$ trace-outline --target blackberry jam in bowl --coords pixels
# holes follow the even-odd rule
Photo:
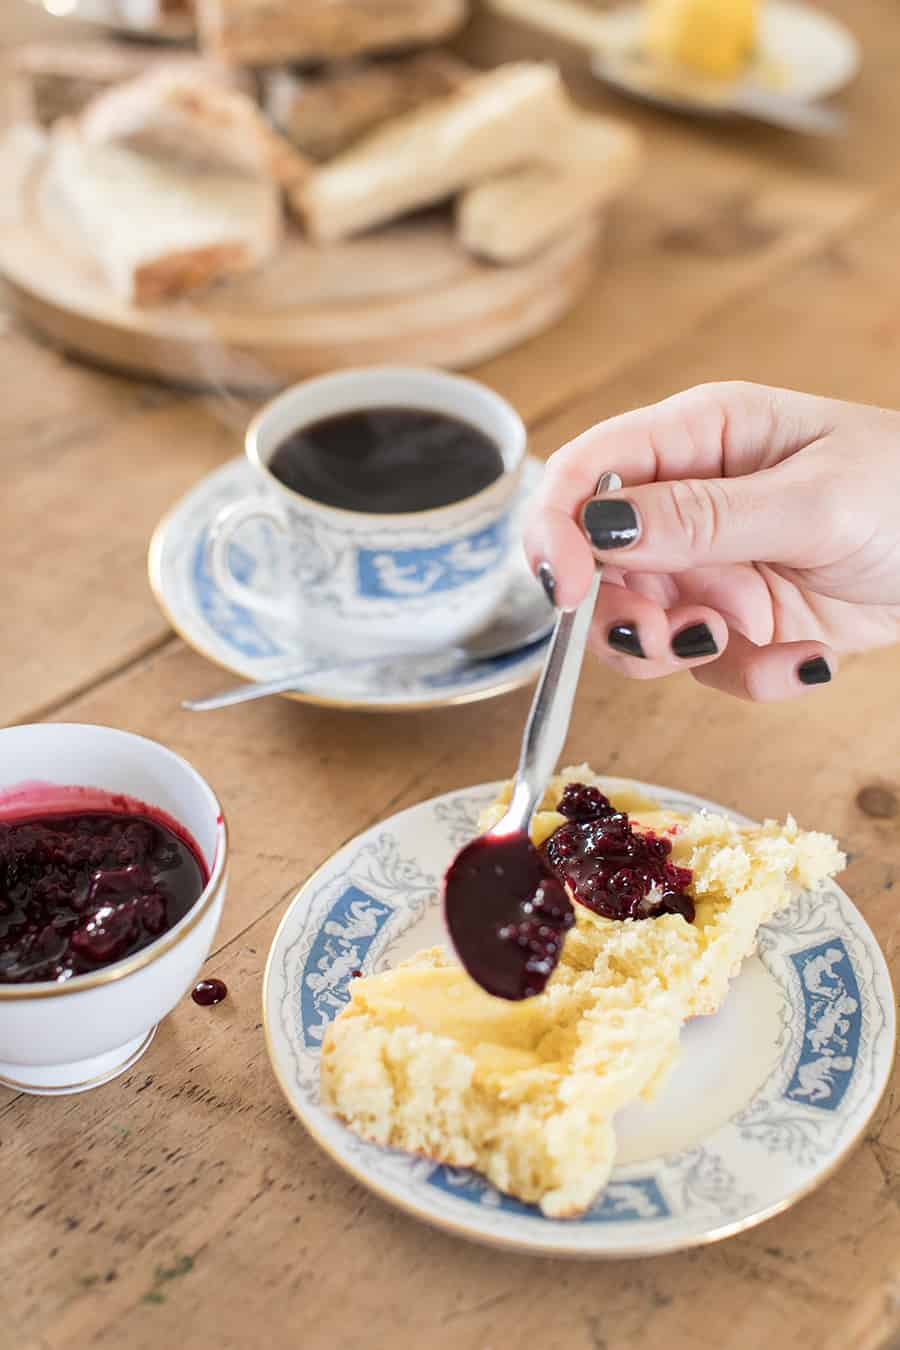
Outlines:
[[[191,987],[211,947],[222,910],[226,885],[227,837],[221,808],[211,789],[187,762],[154,741],[106,727],[71,724],[45,724],[0,729],[0,1082],[15,1089],[39,1093],[76,1092],[101,1084],[130,1067],[149,1045],[157,1025]]]

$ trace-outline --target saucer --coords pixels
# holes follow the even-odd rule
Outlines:
[[[745,75],[734,81],[711,81],[686,74],[678,79],[677,87],[632,57],[639,49],[643,24],[642,6],[629,5],[611,10],[603,17],[609,33],[609,51],[597,54],[592,63],[594,75],[626,93],[679,110],[715,115],[725,112],[729,97],[744,88],[775,92],[799,101],[813,102],[837,93],[857,75],[862,57],[857,39],[837,18],[814,7],[789,0],[768,0],[760,16],[759,55]]]
[[[491,661],[467,662],[457,651],[439,652],[426,656],[403,656],[340,669],[341,655],[329,658],[310,646],[292,625],[254,613],[232,602],[216,586],[208,566],[207,545],[210,526],[221,508],[253,494],[258,481],[244,456],[205,476],[161,521],[152,538],[149,555],[150,584],[167,621],[190,647],[239,679],[254,681],[274,679],[308,665],[314,668],[287,697],[306,703],[342,708],[390,712],[436,708],[493,698],[535,680],[543,661],[548,638]],[[240,581],[273,574],[277,542],[269,524],[249,522],[232,548],[231,568]],[[528,570],[519,549],[514,549],[506,595],[500,605],[507,611],[529,600],[538,585]],[[520,533],[527,504],[540,479],[544,465],[531,456],[525,461],[521,490],[512,511],[512,535]]]
[[[680,1058],[655,1101],[632,1103],[617,1116],[618,1162],[604,1191],[583,1215],[565,1221],[546,1218],[539,1209],[502,1194],[477,1173],[387,1149],[361,1139],[323,1108],[319,1098],[319,1060],[324,1031],[346,1004],[353,971],[372,975],[446,939],[439,898],[439,879],[455,851],[477,833],[478,812],[496,797],[497,783],[452,792],[395,814],[343,846],[299,889],[273,941],[264,979],[263,1012],[269,1057],[289,1105],[324,1151],[360,1183],[412,1215],[459,1236],[533,1254],[610,1258],[648,1256],[706,1244],[737,1234],[788,1208],[825,1181],[860,1141],[890,1077],[894,1051],[895,1009],[890,976],[877,940],[848,896],[832,881],[814,893],[801,892],[759,932],[757,953],[745,962],[717,1014],[693,1019],[683,1030]],[[629,785],[676,811],[708,810],[747,823],[732,810],[671,789],[640,783]]]

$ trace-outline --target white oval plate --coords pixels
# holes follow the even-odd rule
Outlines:
[[[609,26],[610,44],[609,55],[598,55],[593,64],[594,73],[602,80],[639,97],[670,106],[708,114],[723,111],[716,106],[741,85],[776,92],[796,100],[813,101],[830,96],[846,86],[857,74],[862,60],[859,45],[853,34],[833,16],[810,6],[783,0],[768,0],[762,10],[760,26],[760,58],[739,82],[697,81],[696,97],[692,98],[690,80],[686,74],[676,93],[655,82],[651,71],[644,76],[642,67],[623,58],[638,49],[642,25],[641,6],[627,6],[607,12],[603,21]]]
[[[474,663],[461,660],[458,653],[441,652],[425,657],[399,656],[394,661],[339,667],[346,657],[336,653],[333,662],[307,647],[294,627],[258,615],[232,602],[217,586],[207,564],[208,529],[222,507],[257,492],[259,481],[243,456],[202,478],[159,523],[150,545],[149,580],[159,605],[172,627],[195,651],[239,678],[257,682],[274,679],[310,664],[323,667],[300,682],[302,687],[285,697],[318,705],[378,712],[416,711],[497,697],[534,680],[543,662],[547,640],[490,661]],[[242,580],[275,574],[275,539],[268,523],[248,523],[232,548],[231,567]],[[519,600],[528,603],[538,585],[515,549],[503,609],[510,614]],[[512,537],[520,533],[528,501],[542,475],[542,462],[528,456],[511,525]]]
[[[264,977],[263,1010],[268,1050],[278,1080],[294,1112],[330,1157],[371,1190],[415,1216],[465,1237],[533,1253],[610,1258],[661,1253],[715,1241],[744,1230],[785,1209],[826,1179],[859,1140],[884,1090],[892,1064],[895,1032],[894,996],[884,958],[870,929],[848,897],[833,883],[815,895],[803,894],[761,931],[758,955],[746,962],[720,1012],[685,1027],[682,1056],[659,1100],[632,1105],[618,1116],[619,1162],[606,1189],[590,1211],[576,1220],[547,1220],[537,1209],[500,1194],[478,1175],[365,1143],[319,1105],[319,1052],[324,1031],[346,1002],[352,971],[378,972],[445,938],[438,900],[438,881],[454,851],[475,833],[477,816],[499,784],[452,792],[399,813],[349,842],[313,875],[296,896],[276,934]],[[672,789],[636,785],[667,806],[690,811],[705,807],[741,820],[735,813]]]

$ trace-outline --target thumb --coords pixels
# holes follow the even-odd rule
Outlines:
[[[731,479],[694,479],[653,483],[589,499],[581,509],[581,523],[594,551],[601,556],[627,554],[620,563],[630,571],[677,572],[706,565],[758,561],[799,564],[808,536],[798,523],[808,515],[799,499],[804,490],[781,465]]]

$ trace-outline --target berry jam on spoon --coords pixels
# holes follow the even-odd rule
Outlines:
[[[508,810],[497,824],[458,853],[445,875],[443,890],[446,923],[455,949],[468,974],[491,995],[515,1001],[541,993],[560,958],[565,932],[574,924],[573,908],[566,891],[529,838],[529,824],[541,801],[565,741],[602,575],[599,565],[588,593],[576,610],[559,613],[526,725],[518,769]],[[619,475],[607,472],[599,482],[597,493],[621,489]],[[553,588],[548,574],[544,580],[548,593]]]

